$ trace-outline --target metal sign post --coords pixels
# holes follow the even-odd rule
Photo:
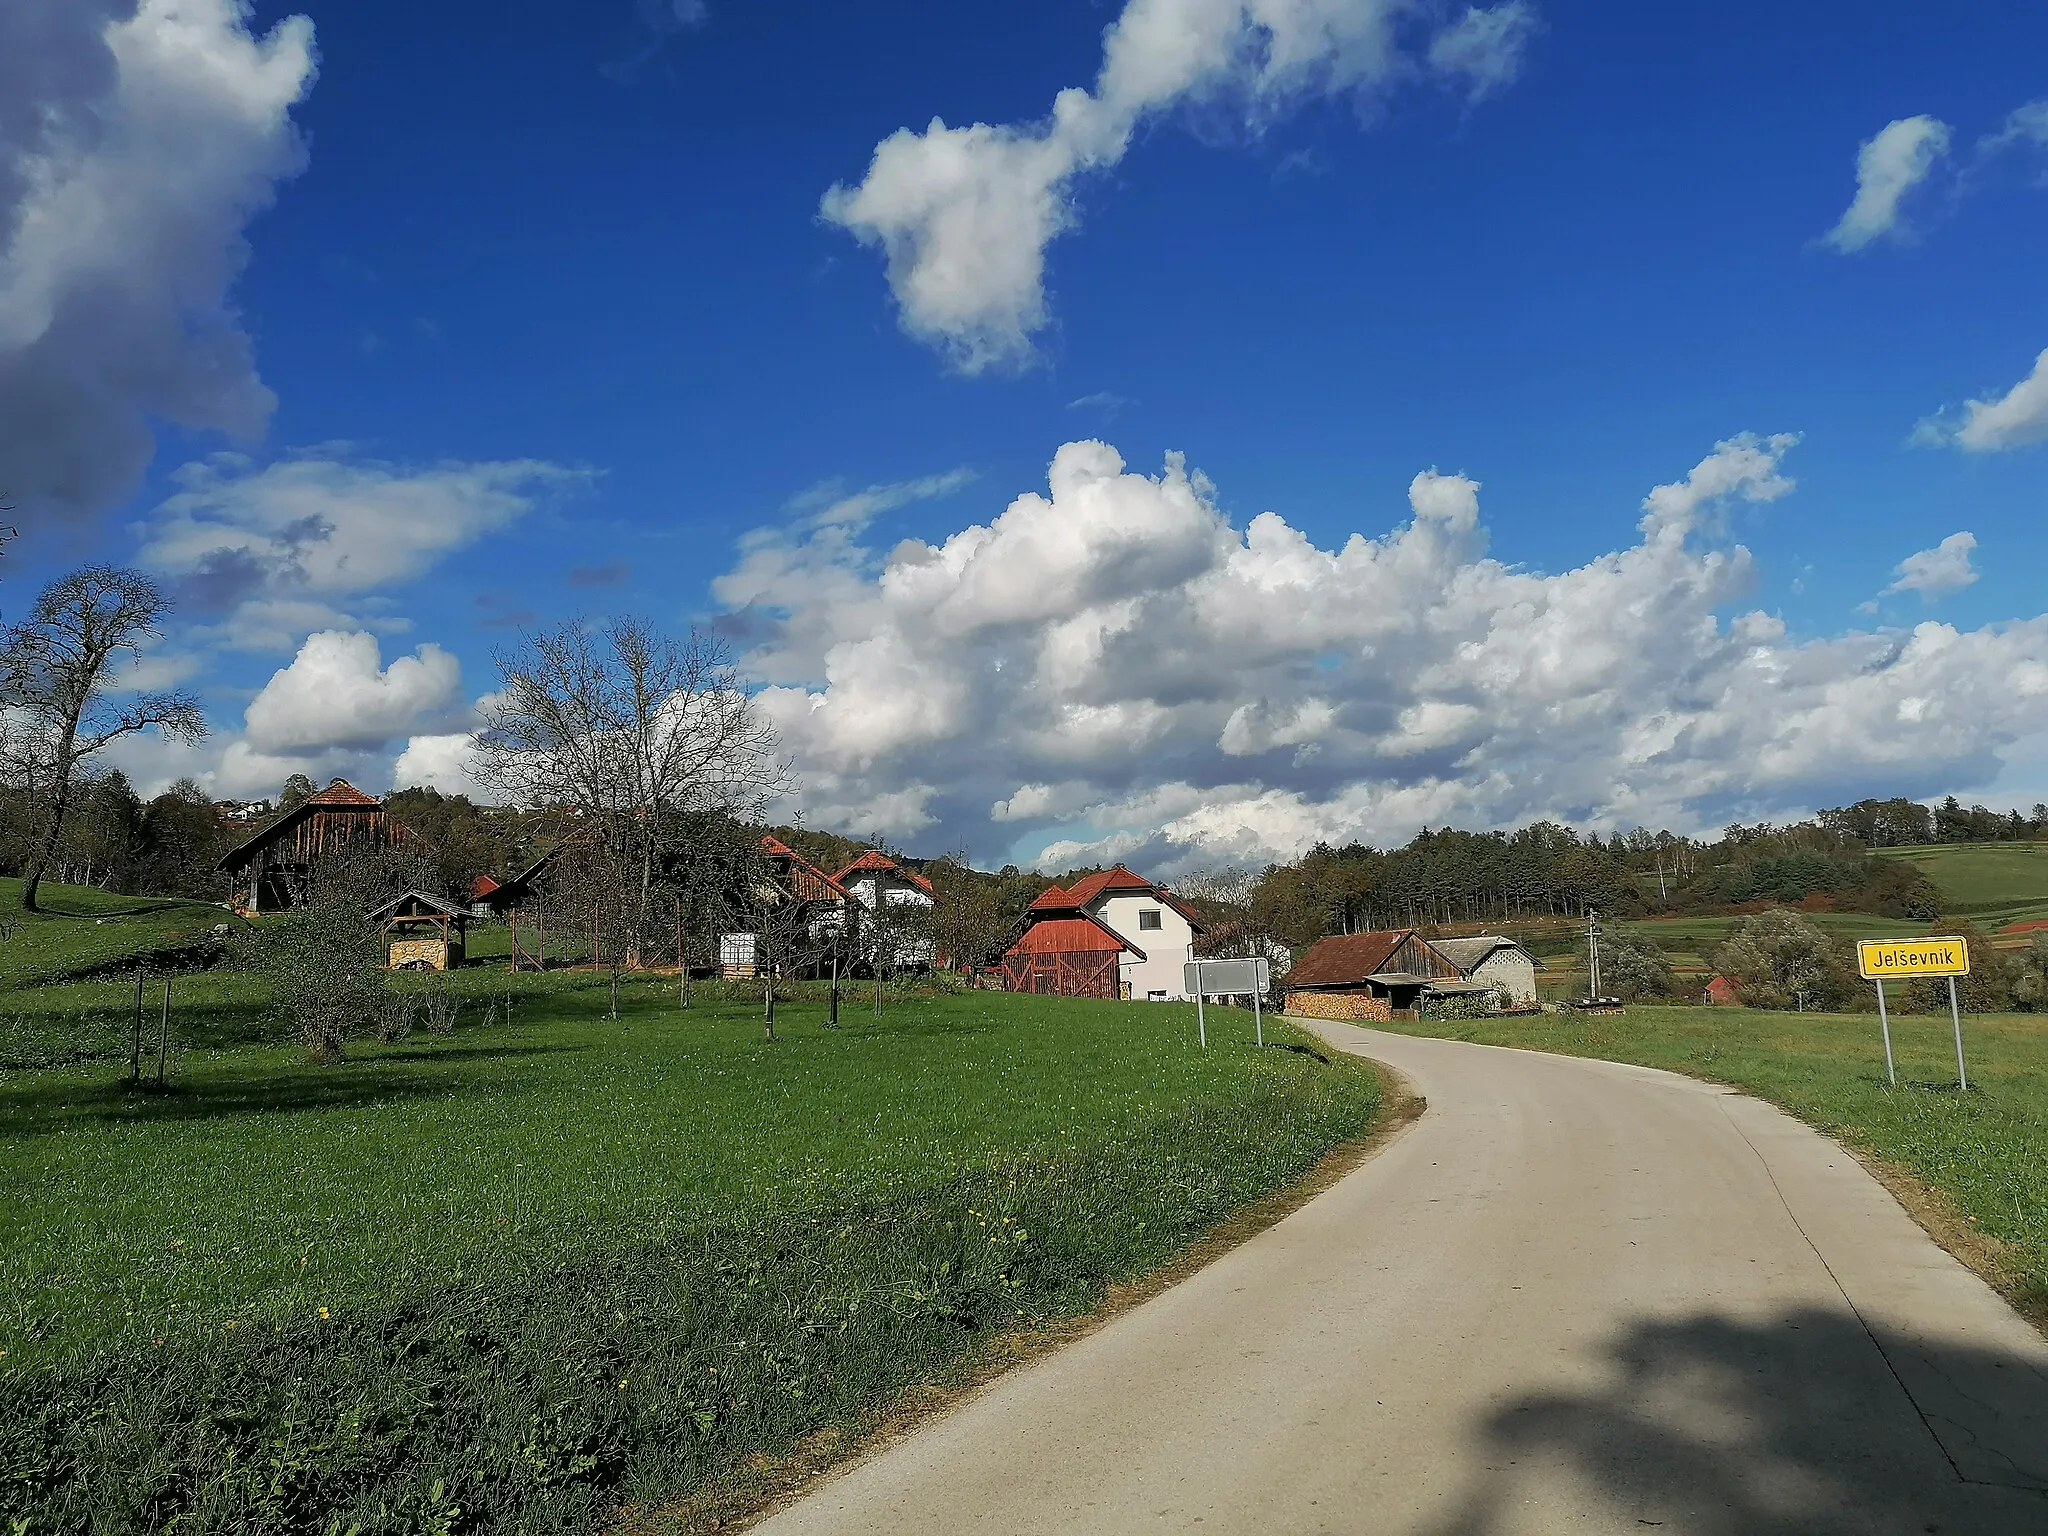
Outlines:
[[[1884,983],[1881,978],[1876,980],[1878,1003],[1887,1067],[1888,1081],[1891,1087],[1896,1087],[1896,1075],[1893,1050],[1889,1028],[1887,1004]]]
[[[1968,1086],[1956,978],[1952,975],[1948,979],[1948,988],[1950,994],[1960,1091],[1968,1092]]]
[[[1202,1045],[1206,1050],[1205,998],[1210,995],[1227,996],[1249,994],[1253,999],[1256,1040],[1263,1048],[1262,994],[1270,984],[1270,965],[1266,959],[1218,959],[1189,961],[1184,966],[1184,989],[1195,998],[1197,1005],[1198,1032]]]
[[[1948,979],[1960,1088],[1967,1092],[1968,1084],[1956,978],[1971,973],[1967,940],[1958,937],[1907,940],[1860,940],[1857,946],[1860,975],[1877,983],[1880,1016],[1885,1038],[1888,1078],[1896,1086],[1884,985],[1885,980],[1904,976],[1944,977]]]

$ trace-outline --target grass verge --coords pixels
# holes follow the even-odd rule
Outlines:
[[[1965,1016],[1970,1093],[1957,1092],[1952,1030],[1947,1016],[1909,1015],[1892,1019],[1900,1086],[1887,1084],[1879,1022],[1874,1015],[1785,1014],[1726,1008],[1636,1006],[1617,1017],[1559,1015],[1382,1025],[1403,1032],[1609,1059],[1682,1072],[1756,1093],[1838,1140],[1863,1157],[1937,1240],[1989,1280],[2038,1326],[2048,1329],[2048,1020],[2036,1015]]]
[[[0,1507],[39,1530],[326,1531],[578,1530],[675,1503],[839,1425],[854,1424],[1012,1331],[1082,1313],[1368,1128],[1381,1095],[1370,1071],[1241,1042],[1195,1051],[1190,1010],[972,994],[849,1011],[833,1032],[815,1002],[784,1007],[781,1042],[763,1043],[754,1004],[717,1000],[681,1013],[667,985],[629,986],[624,1018],[608,1021],[595,977],[521,978],[512,1022],[364,1050],[342,1066],[313,1067],[285,1048],[232,1043],[251,1006],[234,977],[192,979],[188,1050],[169,1094],[120,1094],[103,1064],[11,1073],[0,1079],[0,1193],[13,1213],[0,1252]],[[460,978],[496,999],[513,984],[501,973]],[[64,988],[81,1018],[97,993]]]

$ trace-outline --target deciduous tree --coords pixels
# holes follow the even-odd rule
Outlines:
[[[24,790],[38,825],[24,870],[21,905],[37,911],[39,887],[60,846],[80,788],[82,768],[114,740],[152,727],[168,739],[190,743],[204,737],[207,727],[195,699],[182,691],[116,691],[111,673],[116,662],[158,635],[169,604],[155,584],[139,572],[93,564],[60,579],[41,592],[26,621],[6,630],[0,662],[0,720],[5,720],[0,755],[9,778]]]

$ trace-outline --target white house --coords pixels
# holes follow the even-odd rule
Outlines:
[[[1535,963],[1529,952],[1513,940],[1497,936],[1475,936],[1466,938],[1430,940],[1431,946],[1452,963],[1466,981],[1488,984],[1518,1006],[1537,1001]]]
[[[1066,893],[1072,905],[1126,941],[1128,948],[1119,961],[1119,995],[1137,1001],[1185,1001],[1184,966],[1194,958],[1194,940],[1202,928],[1193,911],[1167,890],[1121,866],[1077,881]]]
[[[870,914],[878,914],[862,926],[890,951],[882,960],[889,969],[927,968],[934,962],[935,946],[928,918],[937,901],[932,885],[924,876],[902,867],[878,851],[868,850],[831,878]],[[899,913],[919,921],[891,925],[890,914]]]

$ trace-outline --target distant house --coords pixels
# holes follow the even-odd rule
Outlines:
[[[1192,910],[1169,891],[1120,865],[1076,882],[1071,888],[1049,887],[1027,909],[1021,930],[1004,954],[1000,969],[1010,990],[1076,996],[1158,1001],[1185,1000],[1184,970],[1203,926]]]
[[[719,971],[728,980],[754,978],[774,954],[776,941],[787,947],[793,938],[804,939],[807,948],[821,949],[854,922],[855,901],[842,885],[772,835],[763,835],[760,844],[760,864],[749,889],[738,894],[741,903],[769,920],[762,929],[738,929],[719,935]],[[816,969],[815,963],[796,968],[805,971]]]
[[[1742,1006],[1735,983],[1723,976],[1716,975],[1710,979],[1704,990],[1705,1001],[1710,1005],[1723,1006]]]
[[[937,903],[932,884],[921,874],[904,868],[877,850],[866,851],[830,878],[845,890],[867,915],[862,926],[871,937],[860,948],[870,964],[880,963],[885,969],[912,969],[931,966],[935,957],[935,942],[927,923],[899,924],[894,932],[888,919],[895,913],[915,919],[927,916]]]
[[[1496,995],[1505,995],[1513,1005],[1528,1004],[1537,1001],[1536,968],[1534,959],[1525,948],[1515,941],[1500,936],[1475,936],[1462,938],[1431,940],[1431,946],[1453,964],[1466,981],[1485,984]]]
[[[1486,991],[1484,986],[1468,980],[1453,961],[1411,928],[1327,937],[1314,944],[1297,959],[1283,982],[1285,1010],[1293,1014],[1348,1021],[1386,1021],[1398,1014],[1412,1014],[1425,993],[1451,995]]]
[[[288,909],[306,902],[317,866],[323,860],[355,852],[378,852],[407,847],[424,848],[423,840],[387,814],[383,803],[339,778],[227,852],[217,866],[232,880],[232,904],[244,914]]]

